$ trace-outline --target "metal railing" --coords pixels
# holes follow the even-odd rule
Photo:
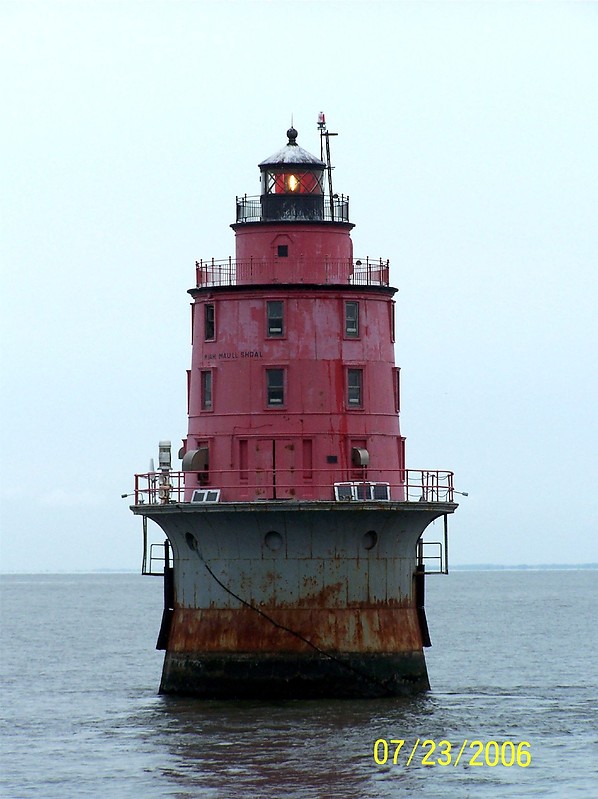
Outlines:
[[[452,503],[454,498],[453,473],[449,471],[431,470],[404,470],[374,469],[367,467],[359,476],[356,469],[333,470],[327,469],[305,471],[301,469],[254,470],[210,470],[206,472],[176,471],[135,474],[135,505],[158,505],[193,502],[194,494],[203,495],[218,493],[218,502],[258,502],[272,500],[347,502],[357,503],[366,501],[383,502],[387,501]],[[363,491],[352,491],[341,499],[334,488],[340,484],[365,487]],[[375,493],[369,488],[382,484],[389,485],[385,499],[374,499]],[[202,496],[202,501],[210,498]]]
[[[448,524],[448,517],[446,513],[443,516],[443,539],[440,541],[426,541],[420,538],[417,545],[417,558],[418,566],[424,574],[448,574],[448,561],[449,547]]]
[[[141,573],[144,575],[157,576],[163,576],[170,563],[169,548],[169,544],[167,540],[160,543],[156,542],[150,543],[148,533],[147,517],[143,516],[143,552]]]
[[[446,549],[441,541],[424,541],[420,539],[417,546],[417,555],[418,563],[423,569],[424,574],[448,574],[448,565],[446,561]]]
[[[236,223],[244,223],[278,221],[285,220],[298,221],[349,222],[349,196],[343,194],[330,197],[329,195],[294,195],[274,195],[248,196],[236,197]],[[288,205],[285,213],[269,207],[268,201],[287,201]],[[305,198],[312,200],[320,199],[321,204],[316,208],[304,209],[300,201]],[[262,201],[262,197],[266,198],[266,205]]]
[[[196,261],[196,288],[219,286],[231,286],[255,283],[317,283],[332,285],[389,286],[389,260],[380,258],[346,259],[333,260],[326,258],[316,262],[308,259],[300,258],[259,259],[237,260],[230,258],[219,260],[212,259]]]

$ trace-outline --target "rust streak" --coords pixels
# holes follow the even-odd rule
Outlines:
[[[238,609],[175,609],[168,646],[170,652],[305,652],[310,650],[309,645],[281,627],[285,627],[303,636],[319,648],[333,652],[402,652],[420,649],[422,645],[416,608],[387,608],[335,609],[327,608],[313,609],[283,608],[268,610],[268,614],[280,627],[252,609],[243,607]]]

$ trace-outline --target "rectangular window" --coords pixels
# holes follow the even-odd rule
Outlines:
[[[282,406],[284,403],[284,369],[278,368],[266,369],[267,403],[268,406]]]
[[[213,405],[212,376],[212,372],[207,370],[205,371],[201,371],[201,406],[202,410],[212,410]]]
[[[395,343],[395,322],[396,324],[395,315],[395,301],[391,300],[389,305],[390,309],[390,328],[391,342]]]
[[[277,250],[278,257],[288,257],[288,245],[278,245]]]
[[[284,336],[284,303],[281,301],[267,301],[267,337],[280,337]]]
[[[354,301],[347,301],[345,304],[345,335],[348,337],[359,337],[359,303]]]
[[[362,407],[363,381],[363,369],[347,369],[347,385],[348,389],[347,396],[347,402],[350,407]]]
[[[214,304],[210,303],[204,304],[204,340],[209,341],[215,340],[215,311]]]

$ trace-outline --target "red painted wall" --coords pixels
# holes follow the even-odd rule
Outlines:
[[[393,288],[377,285],[351,286],[352,245],[347,224],[257,223],[235,226],[237,261],[261,259],[269,264],[269,271],[255,273],[243,285],[204,287],[194,290],[192,362],[189,383],[189,421],[187,450],[209,447],[209,472],[188,477],[188,486],[210,485],[221,489],[221,501],[275,498],[334,499],[333,483],[367,477],[371,481],[391,483],[393,499],[402,499],[400,469],[404,468],[403,445],[398,426],[398,372],[394,365]],[[282,369],[284,402],[268,405],[267,369]],[[269,336],[267,310],[269,301],[282,302],[284,327],[283,336]],[[359,304],[359,329],[357,337],[345,331],[346,302]],[[351,465],[352,447],[366,448],[371,458],[367,470]],[[345,274],[331,278],[325,268],[327,258],[345,259]],[[349,370],[361,370],[361,398],[349,393]],[[214,306],[214,340],[206,340],[205,304]],[[273,259],[273,250],[280,243],[287,243],[289,256]],[[211,405],[206,408],[205,381],[211,382]]]
[[[353,226],[348,223],[342,224],[292,223],[252,223],[244,225],[234,225],[236,241],[236,261],[244,263],[252,261],[254,266],[250,277],[243,277],[239,282],[278,282],[317,283],[326,282],[333,268],[338,283],[348,283],[353,255],[353,247],[349,232]],[[278,246],[287,246],[287,257],[278,257]]]

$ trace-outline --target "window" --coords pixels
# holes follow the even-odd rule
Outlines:
[[[288,245],[278,245],[277,250],[278,257],[288,257]]]
[[[348,337],[359,337],[359,303],[354,301],[347,301],[345,304],[345,335]]]
[[[201,406],[202,410],[212,410],[213,405],[212,388],[212,372],[207,370],[205,371],[201,371]]]
[[[270,171],[265,174],[265,185],[266,193],[271,194],[289,193],[294,194],[323,194],[323,171],[317,168],[312,171],[296,171],[293,173],[284,173],[276,171]]]
[[[348,381],[347,384],[348,388],[347,399],[349,407],[362,407],[363,369],[348,369],[347,376]]]
[[[282,337],[284,334],[284,305],[282,301],[267,301],[267,337]]]
[[[210,341],[215,339],[215,317],[214,304],[209,303],[204,305],[204,340]]]
[[[267,403],[268,406],[282,406],[284,403],[284,370],[280,368],[276,368],[272,369],[266,369]]]
[[[215,311],[214,304],[210,303],[204,304],[204,340],[209,341],[215,339]]]

